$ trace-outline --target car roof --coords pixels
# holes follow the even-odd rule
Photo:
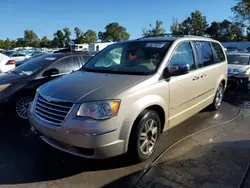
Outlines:
[[[90,54],[84,53],[73,53],[75,52],[69,53],[65,53],[60,52],[56,53],[51,53],[45,54],[43,55],[48,57],[52,56],[58,58],[64,57],[72,55],[76,55],[87,56],[92,56]]]
[[[176,37],[144,37],[140,38],[133,41],[174,41],[178,38]]]
[[[173,42],[177,40],[201,40],[208,41],[219,42],[211,38],[199,36],[188,35],[170,36],[166,34],[165,38],[164,35],[165,34],[157,36],[142,37],[137,39],[125,41],[121,41],[124,42],[131,42],[146,41],[150,42],[157,41],[162,42],[164,41],[169,42]]]
[[[88,55],[92,55],[94,53],[87,51],[74,51],[68,48],[64,48],[66,49],[62,49],[54,51],[53,54],[61,53],[66,54],[75,54],[86,55],[84,54]]]

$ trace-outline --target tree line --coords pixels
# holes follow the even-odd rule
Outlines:
[[[197,10],[193,12],[185,19],[181,21],[175,18],[174,18],[170,28],[171,33],[174,35],[189,35],[206,36],[211,37],[222,42],[237,41],[250,41],[250,0],[236,0],[236,5],[231,9],[234,14],[235,15],[233,19],[227,19],[219,21],[214,21],[210,24],[207,23],[206,17],[201,12]],[[115,22],[106,25],[105,30],[97,33],[93,30],[89,29],[87,31],[83,31],[78,27],[74,27],[75,38],[72,40],[72,33],[69,28],[66,27],[55,32],[52,40],[45,36],[41,38],[38,37],[36,33],[32,30],[25,30],[22,38],[18,38],[15,40],[11,40],[7,38],[6,40],[0,40],[0,48],[5,49],[10,49],[16,47],[23,47],[27,46],[34,47],[44,47],[48,48],[67,47],[71,40],[79,44],[86,43],[94,43],[98,41],[105,42],[116,42],[125,40],[129,40],[130,35],[125,27],[120,25],[121,24]],[[148,28],[142,29],[142,36],[155,36],[163,34],[167,31],[163,27],[163,21],[157,20],[154,26],[150,24]]]
[[[58,48],[68,47],[69,43],[73,41],[78,44],[88,43],[95,43],[99,40],[103,42],[107,42],[110,41],[114,42],[124,40],[128,40],[130,36],[125,27],[121,26],[117,23],[110,23],[105,27],[105,31],[104,32],[100,31],[98,34],[93,30],[89,29],[85,32],[80,29],[79,27],[75,27],[74,29],[75,37],[72,41],[71,37],[72,33],[68,27],[66,27],[60,30],[57,30],[53,35],[53,39],[51,40],[46,36],[39,38],[36,33],[32,30],[25,30],[22,38],[18,38],[15,40],[11,40],[7,38],[6,40],[0,40],[0,48],[5,49],[10,49],[16,47],[23,47],[27,46],[32,47],[51,48],[55,48],[60,47]]]
[[[237,2],[235,6],[231,8],[231,9],[234,14],[234,19],[225,19],[221,21],[213,21],[210,25],[207,23],[206,16],[202,15],[203,14],[199,11],[190,12],[192,13],[185,19],[181,21],[175,18],[174,18],[172,23],[170,29],[172,35],[188,35],[207,36],[215,39],[221,42],[242,41],[250,41],[250,0],[234,0]],[[143,29],[143,36],[161,35],[165,33],[165,29],[162,26],[163,22],[158,20],[153,28],[151,24],[149,29]]]

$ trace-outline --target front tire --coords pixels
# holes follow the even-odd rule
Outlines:
[[[12,109],[15,113],[16,117],[20,120],[27,120],[28,118],[28,110],[30,102],[31,102],[35,99],[34,98],[31,94],[21,94],[23,95],[19,95],[16,97],[15,98],[13,102]]]
[[[129,153],[133,159],[137,162],[141,162],[146,160],[150,158],[153,154],[157,147],[158,141],[160,134],[161,126],[161,122],[159,116],[155,111],[151,110],[145,110],[136,120],[131,133],[129,145]]]
[[[218,88],[217,89],[213,103],[210,105],[210,108],[213,110],[218,110],[220,108],[224,94],[224,87],[222,83],[220,83]]]

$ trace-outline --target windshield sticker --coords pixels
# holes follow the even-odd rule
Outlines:
[[[56,57],[46,57],[45,60],[51,60],[52,61],[56,59]]]
[[[163,44],[155,43],[149,43],[145,46],[147,47],[156,48],[161,48],[165,46],[164,42]]]

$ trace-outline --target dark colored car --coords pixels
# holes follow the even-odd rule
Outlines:
[[[47,54],[34,58],[30,59],[23,64],[17,67],[13,70],[9,72],[0,74],[0,111],[6,111],[6,109],[10,110],[18,117],[22,119],[28,119],[28,105],[33,99],[37,88],[45,83],[54,79],[70,73],[77,70],[83,66],[92,56],[85,53],[57,53],[55,54]]]

